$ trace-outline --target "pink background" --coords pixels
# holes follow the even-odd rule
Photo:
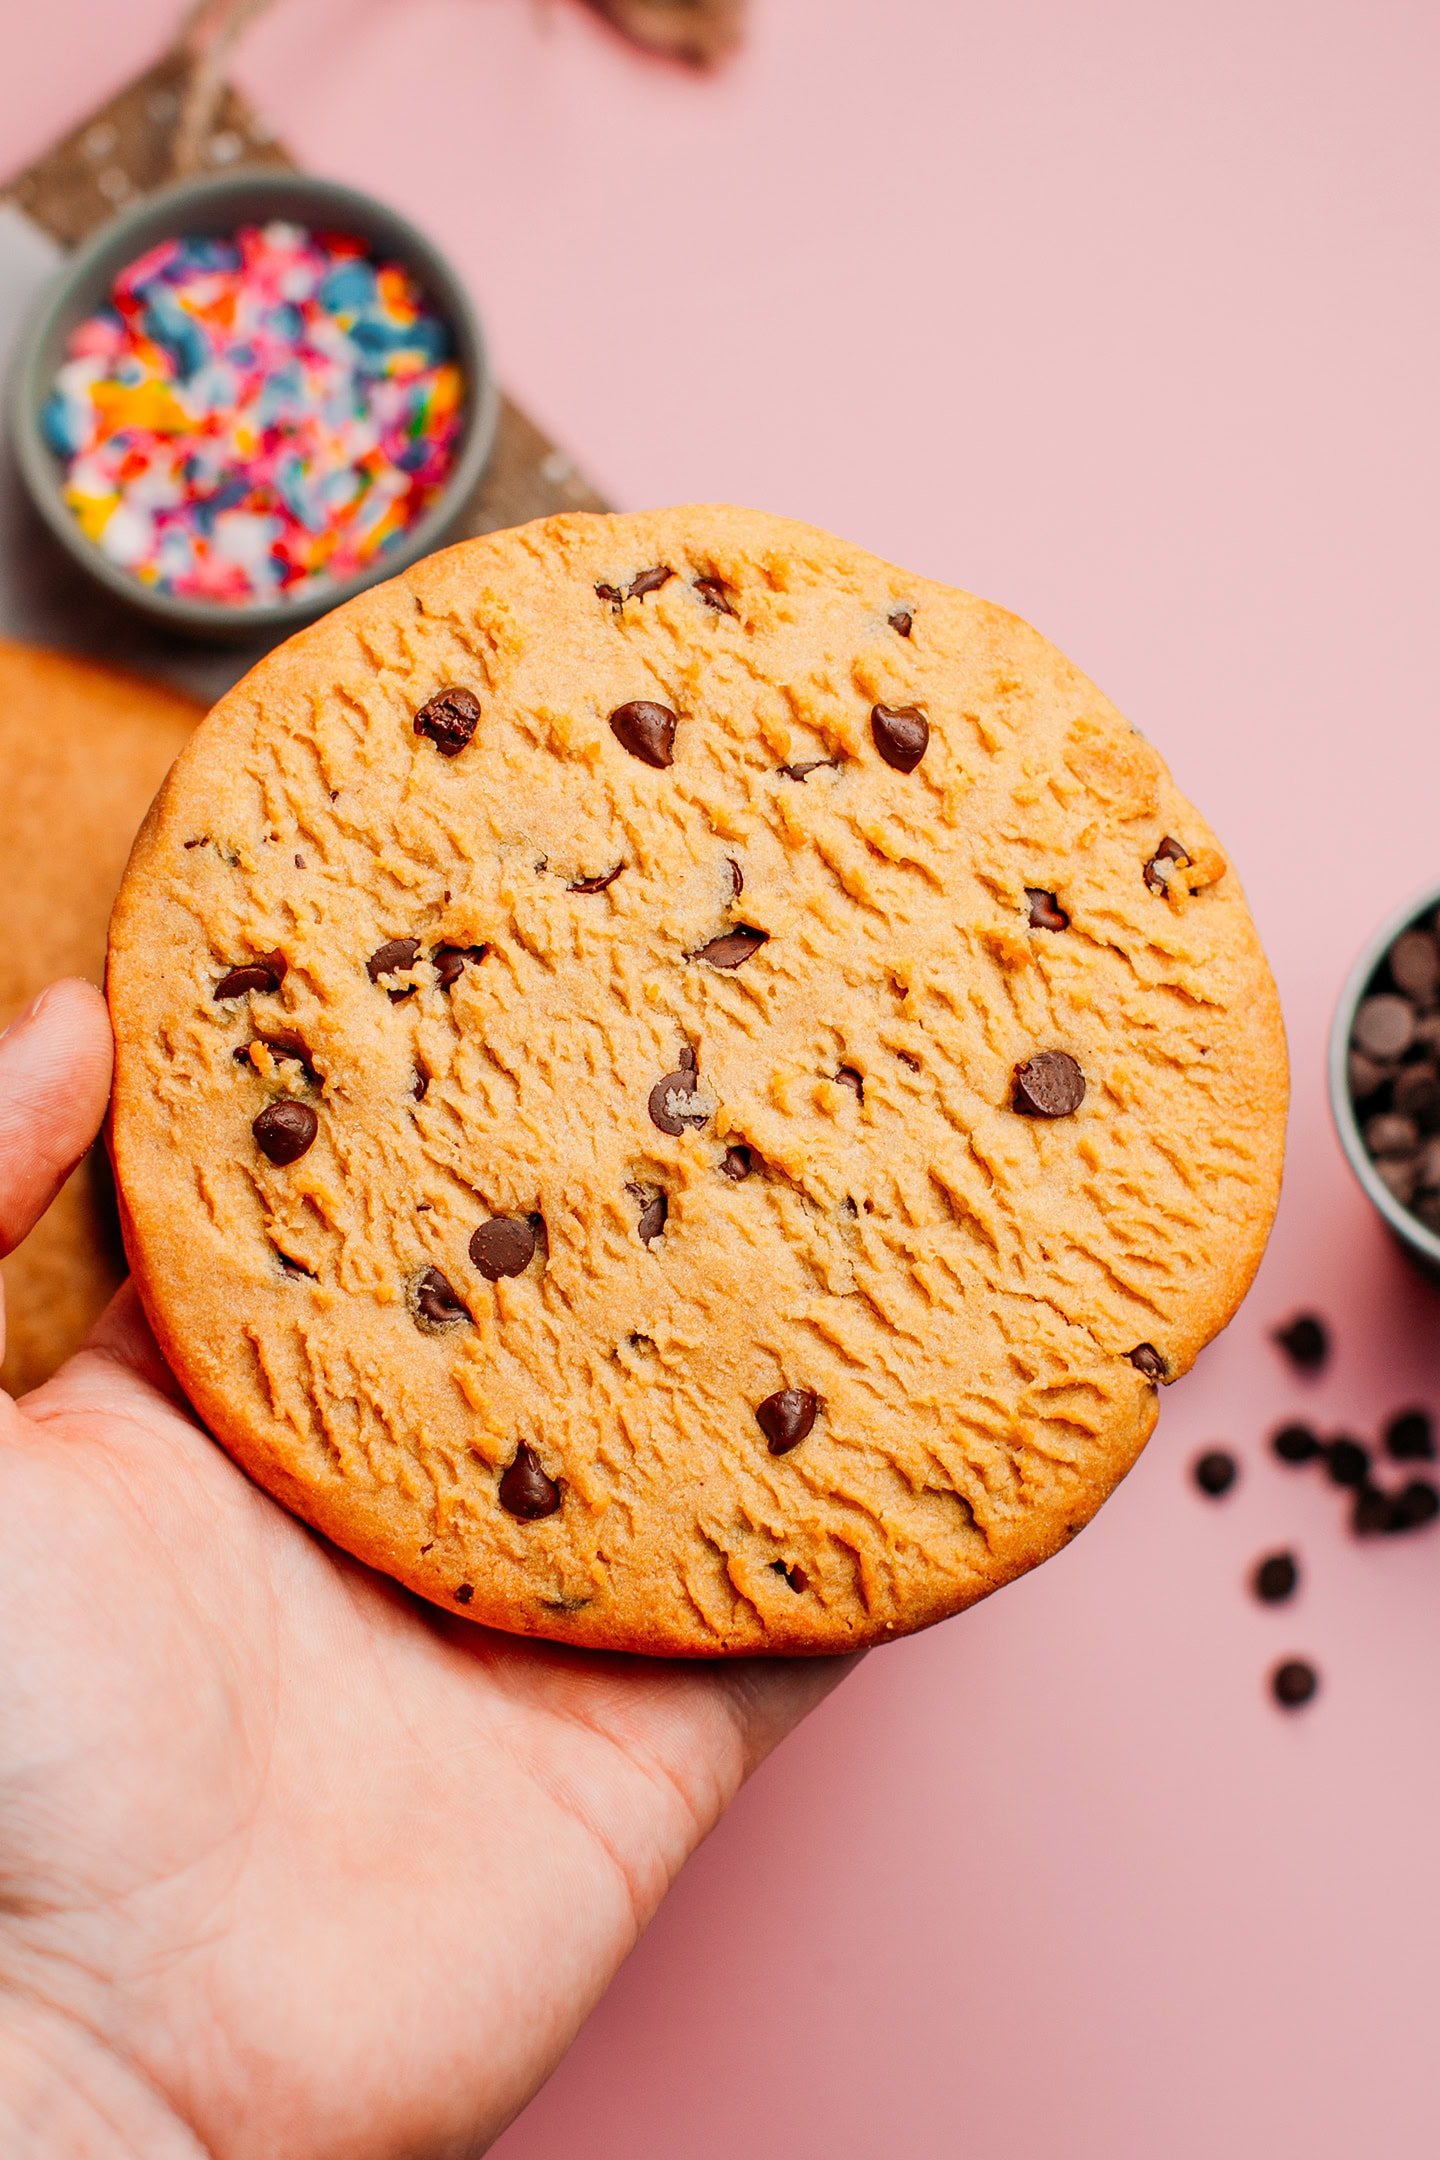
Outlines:
[[[383,191],[432,228],[470,273],[507,379],[620,503],[727,497],[810,517],[910,566],[1005,600],[1054,636],[1155,740],[1232,846],[1282,982],[1297,1075],[1289,1179],[1272,1252],[1246,1312],[1167,1402],[1156,1443],[1104,1517],[1062,1559],[960,1622],[876,1656],[759,1777],[694,1866],[553,2083],[502,2142],[503,2160],[731,2160],[735,2153],[1002,2160],[1418,2158],[1437,2149],[1433,2019],[1440,1993],[1440,1539],[1357,1546],[1329,1489],[1268,1460],[1267,1426],[1297,1408],[1365,1432],[1410,1398],[1440,1409],[1440,1305],[1393,1254],[1341,1163],[1323,1104],[1322,1041],[1341,974],[1373,922],[1440,869],[1435,662],[1439,18],[1429,0],[1005,0],[760,0],[747,55],[715,84],[643,63],[562,0],[288,0],[246,50],[244,82],[307,162]],[[24,61],[0,75],[0,142],[23,159],[168,38],[174,0],[49,0],[24,9]],[[1339,1355],[1319,1385],[1289,1378],[1265,1331],[1303,1302],[1337,1323]],[[1248,1563],[1277,1541],[1295,1541],[1307,1574],[1293,1606],[1262,1609],[1243,1588]],[[1266,1669],[1292,1649],[1315,1655],[1325,1694],[1289,1721],[1264,1698]],[[1192,1451],[1223,1438],[1244,1457],[1239,1489],[1213,1506],[1187,1485]]]

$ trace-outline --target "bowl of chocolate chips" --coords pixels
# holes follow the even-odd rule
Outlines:
[[[1440,891],[1433,890],[1392,916],[1362,953],[1342,992],[1332,1032],[1330,1051],[1330,1097],[1339,1137],[1360,1183],[1404,1246],[1431,1272],[1440,1276]]]

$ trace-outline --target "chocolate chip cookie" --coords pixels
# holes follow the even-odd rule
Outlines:
[[[64,655],[0,639],[0,885],[4,891],[5,934],[0,943],[0,1028],[6,1025],[55,976],[76,973],[101,982],[109,911],[136,829],[174,757],[188,739],[203,709],[167,689]],[[40,1383],[74,1349],[120,1283],[124,1267],[107,1164],[93,1150],[23,1245],[2,1263],[7,1323],[2,1384],[16,1395]]]
[[[1277,998],[1235,875],[1154,752],[1074,667],[1021,621],[802,526],[735,509],[694,508],[623,517],[567,516],[462,544],[354,601],[268,656],[209,716],[174,771],[139,840],[113,920],[109,987],[119,1049],[112,1133],[131,1265],[161,1343],[200,1412],[260,1483],[336,1541],[441,1605],[503,1628],[601,1647],[687,1655],[848,1650],[951,1614],[1066,1544],[1131,1465],[1155,1422],[1157,1397],[1232,1314],[1257,1265],[1278,1193],[1287,1074]]]

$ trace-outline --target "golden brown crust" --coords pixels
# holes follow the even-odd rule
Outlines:
[[[136,826],[169,765],[201,717],[202,707],[163,688],[67,655],[0,639],[0,881],[5,897],[5,936],[0,942],[0,1027],[6,1026],[48,982],[66,973],[102,980],[107,919]],[[107,1166],[98,1150],[87,1159],[22,1247],[3,1262],[7,1325],[3,1385],[17,1395],[42,1382],[78,1343],[123,1277],[123,1263]]]
[[[1286,1080],[1279,1006],[1235,876],[1154,753],[1055,649],[1002,609],[907,575],[811,529],[745,511],[696,507],[625,518],[564,517],[452,548],[298,635],[223,699],[180,761],[137,846],[112,925],[116,1155],[133,1269],[163,1347],[198,1407],[257,1480],[339,1542],[434,1599],[494,1625],[604,1647],[689,1655],[840,1650],[938,1620],[1058,1549],[1119,1481],[1153,1427],[1156,1391],[1129,1354],[1150,1343],[1175,1377],[1233,1312],[1258,1263],[1279,1188]],[[1073,1116],[1017,1115],[1014,1069],[1045,1049],[1078,1059],[1087,1093]],[[544,1224],[524,1272],[488,1280],[469,1242],[492,1215]],[[313,1108],[319,1136],[297,1161],[266,1161],[250,1127],[267,1101]],[[479,701],[474,739],[448,757],[413,719],[451,685]],[[755,1410],[786,1386],[820,1397],[812,1431],[773,1454]],[[882,756],[873,707],[925,712],[930,743],[912,771]],[[670,765],[632,754],[654,724],[609,724],[637,699],[678,716]],[[284,981],[216,1000],[223,975],[278,951]],[[438,1268],[469,1318],[418,1303],[424,1269]],[[1055,894],[1068,928],[1031,928],[1027,886]],[[665,1075],[685,1123],[661,1132],[647,1106]],[[740,965],[712,965],[703,949],[745,927]],[[509,1512],[502,1486],[509,1495],[559,1501],[533,1520]],[[752,1174],[726,1177],[725,1149],[744,1146]]]

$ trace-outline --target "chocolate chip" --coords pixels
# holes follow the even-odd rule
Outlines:
[[[1054,1119],[1075,1114],[1085,1098],[1086,1084],[1080,1066],[1071,1054],[1061,1051],[1044,1051],[1036,1054],[1015,1068],[1012,1102],[1012,1108],[1020,1114]]]
[[[253,1135],[263,1154],[276,1166],[286,1166],[296,1162],[308,1152],[318,1134],[318,1117],[313,1108],[298,1101],[283,1099],[268,1104],[252,1122]]]
[[[1158,1383],[1166,1377],[1167,1367],[1164,1359],[1152,1344],[1147,1342],[1140,1344],[1128,1354],[1128,1360],[1146,1379]]]
[[[442,756],[453,758],[468,745],[474,734],[480,715],[480,706],[473,693],[462,687],[451,686],[436,693],[414,714],[414,733],[429,738]]]
[[[431,1326],[442,1327],[472,1319],[471,1314],[445,1275],[438,1269],[432,1266],[426,1268],[415,1285],[414,1304],[417,1318]]]
[[[1381,1112],[1369,1119],[1364,1128],[1364,1141],[1372,1157],[1403,1156],[1412,1154],[1419,1145],[1419,1129],[1411,1118],[1394,1112]]]
[[[872,708],[871,719],[872,737],[883,761],[893,769],[908,774],[916,768],[925,755],[929,739],[928,719],[917,705],[894,708],[876,704]]]
[[[378,984],[385,975],[409,969],[415,964],[420,948],[419,938],[397,938],[383,943],[366,962],[366,971],[371,981]]]
[[[726,858],[731,877],[732,894],[735,898],[740,896],[744,888],[744,876],[739,862],[733,858]]]
[[[301,1065],[307,1082],[314,1084],[318,1077],[307,1047],[299,1035],[290,1031],[278,1030],[265,1033],[256,1032],[251,1043],[237,1046],[233,1053],[236,1062],[254,1068],[250,1050],[255,1042],[263,1044],[275,1059],[295,1061]]]
[[[721,580],[711,577],[702,577],[694,580],[694,589],[708,607],[714,611],[735,618],[736,612],[730,598],[730,590]]]
[[[625,594],[622,588],[606,582],[597,582],[594,587],[594,594],[604,602],[613,606],[618,610],[623,607]]]
[[[785,764],[778,769],[781,775],[795,782],[803,784],[809,774],[815,770],[825,768],[838,769],[839,760],[831,758],[819,758]]]
[[[1433,1131],[1440,1123],[1440,1076],[1432,1065],[1424,1063],[1405,1067],[1395,1077],[1391,1106],[1398,1114],[1415,1119],[1422,1128]],[[1363,1054],[1351,1051],[1351,1062]]]
[[[536,1233],[527,1217],[497,1216],[480,1225],[473,1234],[469,1244],[470,1259],[477,1269],[488,1281],[520,1275],[533,1259],[536,1248]]]
[[[837,1083],[851,1091],[859,1101],[864,1102],[864,1082],[861,1072],[852,1066],[844,1065],[838,1069],[834,1077]]]
[[[813,1391],[804,1388],[788,1387],[773,1394],[758,1405],[754,1414],[767,1440],[770,1454],[778,1456],[787,1453],[807,1437],[814,1425],[819,1407],[819,1399]]]
[[[1026,887],[1025,891],[1029,906],[1029,927],[1057,933],[1069,928],[1070,919],[1067,913],[1059,907],[1056,896],[1053,892],[1042,889]]]
[[[521,1443],[513,1460],[499,1480],[498,1494],[502,1507],[515,1518],[530,1521],[542,1519],[556,1512],[560,1505],[560,1486],[545,1473],[536,1454],[528,1445]]]
[[[462,1605],[467,1605],[472,1601],[474,1593],[472,1584],[465,1583],[458,1586],[454,1593],[455,1601]]]
[[[1298,1423],[1292,1423],[1279,1428],[1271,1439],[1272,1450],[1281,1461],[1293,1466],[1314,1460],[1321,1454],[1321,1442],[1310,1427]]]
[[[745,1181],[751,1174],[753,1166],[751,1150],[745,1145],[735,1144],[727,1146],[720,1168],[723,1175],[735,1182]]]
[[[1271,1674],[1271,1687],[1275,1700],[1285,1709],[1296,1709],[1309,1703],[1315,1695],[1319,1684],[1318,1675],[1314,1667],[1306,1661],[1294,1659],[1279,1664]]]
[[[638,1223],[638,1233],[642,1242],[648,1246],[664,1231],[668,1213],[668,1198],[663,1192],[656,1192],[649,1197],[645,1196],[642,1189],[632,1187],[631,1190],[644,1200]]]
[[[1414,1035],[1415,1017],[1413,1006],[1406,998],[1390,993],[1382,993],[1365,999],[1357,1009],[1352,1032],[1354,1042],[1371,1057],[1381,1061],[1398,1059],[1409,1048]]]
[[[1356,1535],[1364,1536],[1389,1534],[1395,1527],[1394,1506],[1390,1495],[1368,1480],[1356,1488],[1350,1526]]]
[[[1191,859],[1182,844],[1171,836],[1165,836],[1160,842],[1155,854],[1145,863],[1143,875],[1146,885],[1154,893],[1164,896],[1169,889],[1169,874],[1163,866],[1167,864],[1188,864]]]
[[[1434,1460],[1436,1452],[1432,1420],[1425,1410],[1416,1408],[1397,1413],[1386,1423],[1383,1436],[1385,1450],[1393,1461]]]
[[[1257,1565],[1252,1576],[1252,1585],[1255,1594],[1261,1601],[1270,1603],[1283,1602],[1292,1596],[1298,1585],[1299,1571],[1293,1553],[1281,1551],[1263,1558]]]
[[[1416,1479],[1406,1483],[1392,1499],[1393,1527],[1397,1530],[1404,1531],[1424,1526],[1433,1520],[1440,1511],[1440,1492],[1430,1480]]]
[[[628,587],[626,597],[639,600],[664,586],[675,574],[668,565],[660,564],[637,573]]]
[[[184,841],[183,846],[186,851],[208,844],[208,835],[200,836]]]
[[[656,702],[641,700],[627,703],[613,710],[609,719],[610,729],[624,749],[640,761],[656,769],[667,768],[672,764],[675,738],[678,722],[677,715],[669,708]]]
[[[913,625],[913,615],[911,610],[902,607],[892,610],[887,618],[889,626],[901,637],[910,639]]]
[[[316,1280],[315,1271],[276,1248],[279,1262],[282,1271],[288,1278],[295,1279]]]
[[[741,924],[731,931],[719,935],[687,957],[693,960],[700,960],[718,969],[732,971],[746,963],[768,940],[768,933]]]
[[[449,992],[463,975],[467,961],[479,964],[487,955],[489,948],[484,944],[468,947],[445,943],[435,947],[432,957],[437,973],[437,985],[444,992]]]
[[[1324,1323],[1315,1315],[1301,1314],[1285,1325],[1273,1331],[1273,1339],[1296,1368],[1308,1372],[1318,1371],[1327,1362],[1330,1347],[1328,1331]]]
[[[1432,1192],[1421,1192],[1412,1202],[1412,1211],[1422,1224],[1440,1235],[1440,1193]]]
[[[676,1137],[688,1127],[698,1129],[708,1121],[710,1111],[684,1108],[688,1099],[694,1096],[698,1085],[692,1051],[690,1063],[658,1080],[649,1092],[648,1115],[659,1131]]]
[[[303,870],[306,868],[305,859],[302,855],[297,853],[294,857],[294,863],[297,870]]]
[[[1326,1470],[1331,1482],[1343,1487],[1358,1487],[1364,1484],[1369,1476],[1370,1464],[1369,1450],[1361,1443],[1343,1434],[1331,1440],[1324,1449]]]
[[[427,1093],[431,1078],[430,1073],[418,1065],[414,1069],[414,1079],[412,1087],[412,1096],[417,1101],[423,1101]]]
[[[1208,1496],[1218,1498],[1230,1490],[1238,1476],[1238,1466],[1234,1457],[1229,1452],[1217,1449],[1208,1451],[1200,1456],[1193,1465],[1193,1477],[1200,1490]]]
[[[795,1593],[802,1594],[808,1589],[808,1577],[804,1569],[797,1565],[789,1565],[782,1560],[777,1560],[770,1563],[772,1570],[781,1576]]]
[[[288,969],[286,958],[278,950],[256,956],[254,961],[240,965],[229,971],[214,988],[211,996],[217,1001],[233,999],[251,993],[273,992],[278,989]]]
[[[607,872],[569,882],[567,886],[568,891],[579,894],[597,894],[604,891],[616,880],[626,867],[623,859]]]
[[[1393,1068],[1369,1057],[1366,1053],[1352,1047],[1348,1055],[1348,1079],[1351,1095],[1357,1104],[1363,1103],[1378,1092],[1393,1076]]]
[[[1397,989],[1424,1005],[1432,1002],[1440,982],[1440,954],[1433,936],[1424,930],[1411,930],[1402,934],[1391,948],[1388,957],[1389,970]]]

